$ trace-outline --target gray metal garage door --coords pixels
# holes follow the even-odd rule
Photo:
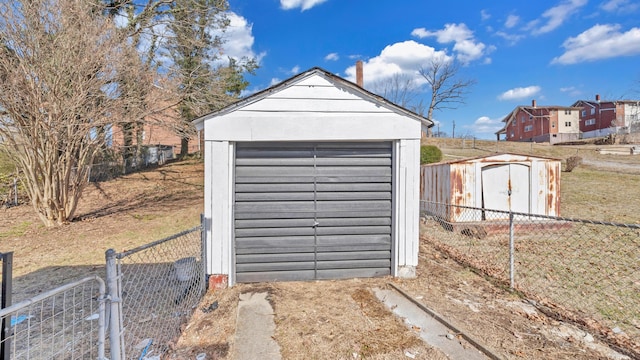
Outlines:
[[[392,151],[390,142],[372,143],[238,143],[236,149],[235,194],[234,206],[236,282],[303,280],[380,276],[390,274],[391,264],[392,166]]]

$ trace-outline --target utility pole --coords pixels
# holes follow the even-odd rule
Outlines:
[[[452,132],[452,138],[455,138],[455,120],[453,120],[452,127],[453,127]]]

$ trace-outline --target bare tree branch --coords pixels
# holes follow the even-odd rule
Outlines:
[[[455,109],[458,105],[463,104],[470,88],[475,84],[475,80],[465,79],[457,79],[459,68],[458,63],[443,57],[432,58],[428,65],[419,69],[419,73],[426,81],[430,88],[431,92],[430,102],[426,118],[433,119],[433,112],[436,110],[449,109]],[[429,136],[431,136],[431,129],[429,129]]]

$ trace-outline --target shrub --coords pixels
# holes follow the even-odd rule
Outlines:
[[[565,172],[570,172],[577,167],[582,163],[582,158],[578,156],[571,156],[566,159]]]
[[[424,164],[436,163],[441,161],[443,156],[441,150],[437,146],[433,145],[423,145],[420,149],[420,161],[421,165]]]

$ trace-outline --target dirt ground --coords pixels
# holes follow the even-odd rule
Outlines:
[[[77,214],[79,219],[58,228],[47,228],[43,226],[29,204],[8,208],[0,207],[0,252],[13,251],[14,298],[15,302],[70,281],[94,274],[104,276],[105,251],[112,248],[119,252],[168,236],[197,225],[203,210],[203,165],[201,161],[191,160],[170,164],[162,167],[127,175],[110,181],[89,184],[83,194]]]
[[[209,359],[233,359],[235,318],[240,293],[267,291],[274,308],[276,327],[275,339],[280,346],[283,359],[447,359],[443,353],[419,340],[416,330],[406,326],[377,300],[370,290],[394,284],[446,319],[502,359],[624,359],[621,355],[614,352],[591,335],[571,325],[548,318],[522,299],[453,261],[424,241],[421,245],[417,279],[376,278],[334,281],[240,284],[232,288],[208,293],[178,342],[169,359],[193,358],[200,353],[206,353]],[[216,310],[208,313],[201,311],[217,301],[219,306]]]
[[[194,313],[182,336],[175,344],[171,359],[193,359],[197,354],[206,353],[208,359],[232,359],[234,349],[235,317],[240,293],[266,290],[274,307],[276,326],[275,340],[280,344],[283,359],[444,359],[443,354],[418,339],[416,329],[408,328],[376,300],[370,289],[393,283],[453,323],[502,358],[509,359],[604,359],[617,357],[588,334],[566,324],[547,318],[519,298],[455,262],[423,241],[421,245],[417,279],[407,280],[387,278],[313,282],[242,284],[232,288],[208,293]],[[28,205],[0,210],[0,251],[14,251],[14,302],[69,281],[94,273],[104,275],[104,253],[109,247],[121,251],[167,236],[196,225],[202,210],[203,174],[201,161],[189,161],[171,164],[114,180],[90,185],[83,196],[78,220],[59,228],[49,229],[42,227]]]

